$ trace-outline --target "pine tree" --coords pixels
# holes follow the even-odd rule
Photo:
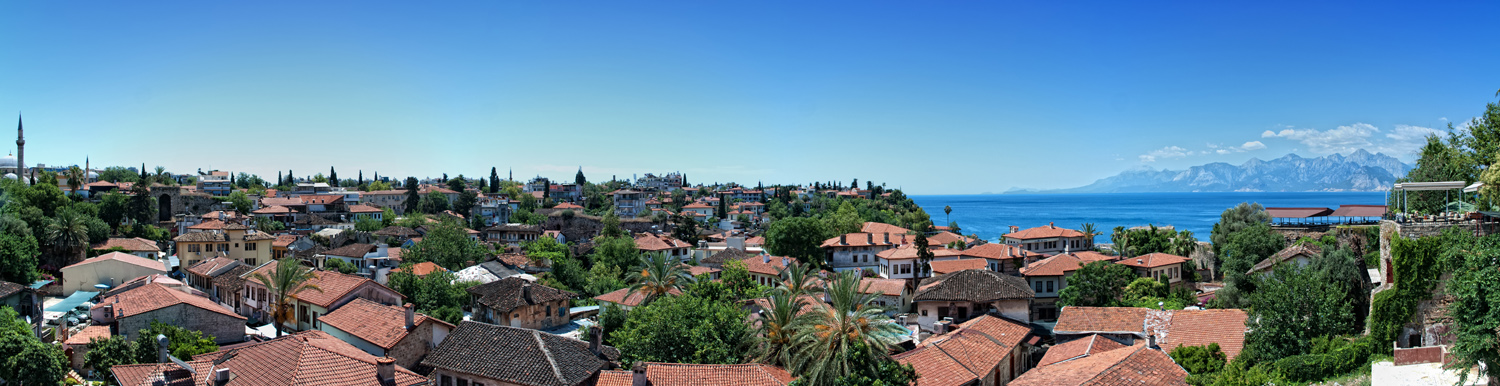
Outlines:
[[[358,176],[357,185],[364,185],[364,182],[362,174],[362,170],[358,170]]]
[[[281,172],[279,170],[278,172],[277,181],[277,185],[285,184],[284,183],[283,176]]]
[[[575,184],[581,187],[585,185],[587,181],[580,167],[578,171],[575,176]]]
[[[408,177],[406,180],[407,197],[404,205],[407,213],[415,213],[418,211],[418,207],[420,200],[420,196],[418,192],[418,180],[414,177]]]
[[[336,187],[340,186],[339,183],[336,172],[331,165],[330,172],[328,177],[331,186]]]
[[[500,183],[496,167],[492,167],[490,178],[490,188],[489,192],[493,194],[498,192]]]
[[[140,171],[140,179],[143,183],[147,183],[148,173],[147,175],[146,169],[143,162]]]
[[[295,179],[294,174],[292,169],[289,169],[287,173],[287,180],[286,184],[289,186],[295,187]]]

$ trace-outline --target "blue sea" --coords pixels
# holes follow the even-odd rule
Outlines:
[[[1269,207],[1335,207],[1348,204],[1385,205],[1385,192],[1216,192],[1212,193],[1155,193],[944,195],[908,196],[926,211],[936,225],[946,225],[950,221],[957,222],[965,235],[974,234],[994,242],[1013,225],[1023,229],[1053,223],[1060,227],[1079,229],[1083,223],[1092,222],[1102,234],[1095,242],[1108,244],[1110,231],[1117,226],[1131,227],[1152,224],[1190,231],[1200,240],[1207,240],[1212,228],[1224,210],[1242,202],[1256,202]],[[952,206],[951,216],[944,216],[944,206]]]

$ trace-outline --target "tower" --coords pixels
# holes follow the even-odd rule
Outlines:
[[[17,165],[18,175],[25,175],[26,167],[24,160],[24,135],[22,119],[20,114],[18,114],[18,139],[16,143],[18,147],[17,152]]]

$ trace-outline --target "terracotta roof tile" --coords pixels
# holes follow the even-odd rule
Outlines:
[[[1083,233],[1079,231],[1070,229],[1057,227],[1051,224],[1027,229],[1002,235],[1005,238],[1017,239],[1021,240],[1051,238],[1066,237],[1084,237]]]
[[[1113,340],[1099,335],[1095,334],[1086,337],[1077,339],[1064,343],[1056,345],[1048,349],[1037,366],[1045,366],[1125,347],[1128,347]]]
[[[1242,351],[1247,331],[1246,324],[1248,316],[1244,310],[1236,309],[1210,309],[1206,310],[1183,310],[1167,311],[1170,315],[1170,322],[1166,323],[1167,329],[1156,328],[1149,332],[1157,336],[1159,346],[1168,351],[1179,346],[1205,346],[1211,343],[1217,343],[1228,359],[1232,360]]]
[[[277,205],[269,205],[252,211],[253,214],[266,214],[270,215],[291,213],[294,211],[288,207]]]
[[[626,370],[602,370],[599,375],[595,386],[633,386],[633,372]]]
[[[960,242],[967,243],[973,241],[967,237],[950,232],[944,231],[927,237],[930,245],[946,245],[955,242]]]
[[[136,252],[160,252],[160,249],[155,241],[137,237],[135,238],[111,238],[101,243],[92,245],[91,249],[102,250],[109,249],[118,247],[127,251]]]
[[[92,325],[85,328],[79,332],[69,337],[64,343],[68,345],[86,345],[96,338],[103,339],[108,339],[112,336],[109,325]]]
[[[64,270],[71,268],[108,261],[116,261],[161,271],[163,273],[167,272],[167,266],[165,261],[149,259],[121,252],[112,252],[106,254],[84,260],[74,264],[64,267]]]
[[[1077,333],[1130,332],[1139,333],[1143,331],[1147,313],[1151,309],[1128,307],[1091,307],[1067,306],[1062,309],[1054,329],[1057,333]]]
[[[924,346],[893,356],[899,363],[911,365],[916,372],[920,375],[917,380],[917,386],[955,386],[968,385],[980,378],[977,375],[967,369],[961,363],[938,348],[928,346]]]
[[[862,278],[859,287],[862,293],[878,294],[888,296],[901,296],[905,289],[906,280],[898,279],[870,278]]]
[[[1276,254],[1261,261],[1254,265],[1247,273],[1253,273],[1271,270],[1275,265],[1298,256],[1306,255],[1315,258],[1322,254],[1322,250],[1318,247],[1309,243],[1295,243],[1283,249]]]
[[[247,319],[205,297],[189,294],[185,292],[171,289],[161,284],[155,283],[150,283],[131,290],[125,291],[104,299],[98,304],[94,305],[92,309],[99,309],[111,304],[117,314],[117,318],[124,318],[180,304],[184,304],[240,319]]]
[[[913,260],[918,258],[919,249],[913,244],[905,244],[898,247],[885,250],[877,253],[876,256],[881,259],[890,260]],[[928,250],[933,253],[934,258],[957,257],[961,254],[957,251],[938,246],[932,246]]]
[[[297,240],[302,236],[294,234],[290,234],[288,235],[278,235],[272,243],[273,247],[279,247],[284,248],[288,246]]]
[[[27,286],[6,281],[0,281],[0,299],[6,298],[16,294],[27,288]]]
[[[645,362],[645,375],[652,386],[687,386],[706,385],[729,386],[783,386],[795,380],[788,372],[780,368],[763,364],[690,364]]]
[[[636,245],[636,249],[644,251],[662,251],[679,248],[691,248],[690,244],[665,235],[657,235],[645,233],[635,235],[634,241]]]
[[[1083,385],[1113,386],[1118,385],[1177,385],[1186,386],[1185,378],[1188,374],[1167,355],[1158,350],[1148,348],[1143,343],[1132,347],[1111,350],[1083,358],[1035,368],[1023,374],[1011,382],[1011,386],[1056,385],[1062,386]]]
[[[385,305],[363,298],[356,299],[317,319],[322,323],[338,329],[387,350],[392,348],[409,334],[405,324],[405,307]],[[414,325],[419,326],[425,323],[438,323],[452,327],[452,325],[417,312],[414,318]]]
[[[209,375],[214,368],[228,368],[235,377],[226,386],[298,385],[311,386],[379,386],[383,384],[376,377],[376,357],[365,352],[322,331],[313,330],[286,336],[268,341],[196,356],[188,364],[199,371],[191,380],[169,385],[211,386]],[[125,386],[138,386],[151,385],[166,372],[180,369],[176,364],[157,364],[119,365],[111,368],[115,376]],[[428,379],[397,365],[394,385],[401,386],[425,384]]]
[[[362,277],[329,271],[316,271],[313,279],[309,280],[309,284],[315,285],[322,289],[322,292],[309,290],[297,293],[295,297],[302,301],[321,306],[326,308],[343,296],[365,285],[375,286],[384,289],[392,294],[398,293],[373,281]]]
[[[597,296],[592,299],[599,301],[613,303],[627,307],[632,307],[639,306],[645,299],[645,295],[638,292],[634,292],[627,288],[621,289]],[[673,295],[682,295],[681,291],[674,288],[669,290],[669,293]]]
[[[1008,348],[1021,344],[1028,336],[1032,336],[1030,327],[1024,324],[1001,318],[988,315],[983,315],[955,326],[957,331],[972,330],[982,332]]]
[[[881,246],[893,246],[909,244],[913,243],[915,239],[913,235],[907,235],[903,233],[851,233],[831,238],[826,240],[819,245],[823,248],[840,247]]]
[[[955,272],[963,270],[974,269],[985,269],[987,264],[986,259],[958,259],[954,260],[933,261],[929,263],[934,274],[943,274]]]
[[[445,272],[449,270],[440,266],[435,263],[428,261],[411,265],[411,274],[418,276],[425,276],[434,272],[438,272],[442,271]],[[402,268],[396,268],[391,271],[392,273],[403,272]]]
[[[327,255],[354,258],[363,258],[366,254],[378,251],[378,246],[370,244],[353,243],[341,247],[326,251],[322,254]]]
[[[1063,276],[1070,272],[1080,269],[1084,263],[1079,259],[1071,254],[1060,254],[1033,262],[1019,272],[1024,276],[1033,277]]]
[[[875,222],[865,222],[862,226],[860,233],[882,233],[905,234],[912,232],[909,229],[890,224]]]
[[[188,268],[188,271],[195,274],[206,276],[212,276],[213,272],[222,268],[239,263],[239,261],[225,257],[215,257],[198,263]]]
[[[1119,264],[1142,268],[1153,268],[1183,264],[1190,260],[1186,257],[1163,253],[1151,253],[1134,257],[1121,259],[1116,262]]]

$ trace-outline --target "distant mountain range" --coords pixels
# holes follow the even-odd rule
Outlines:
[[[1082,187],[1050,190],[1013,190],[1005,193],[1116,193],[1139,192],[1220,192],[1243,191],[1379,191],[1389,189],[1396,179],[1406,174],[1413,167],[1392,157],[1379,153],[1373,154],[1361,149],[1346,156],[1337,154],[1313,158],[1306,158],[1291,154],[1268,161],[1253,158],[1238,166],[1220,162],[1191,167],[1185,170],[1159,170],[1146,166],[1129,170]]]

